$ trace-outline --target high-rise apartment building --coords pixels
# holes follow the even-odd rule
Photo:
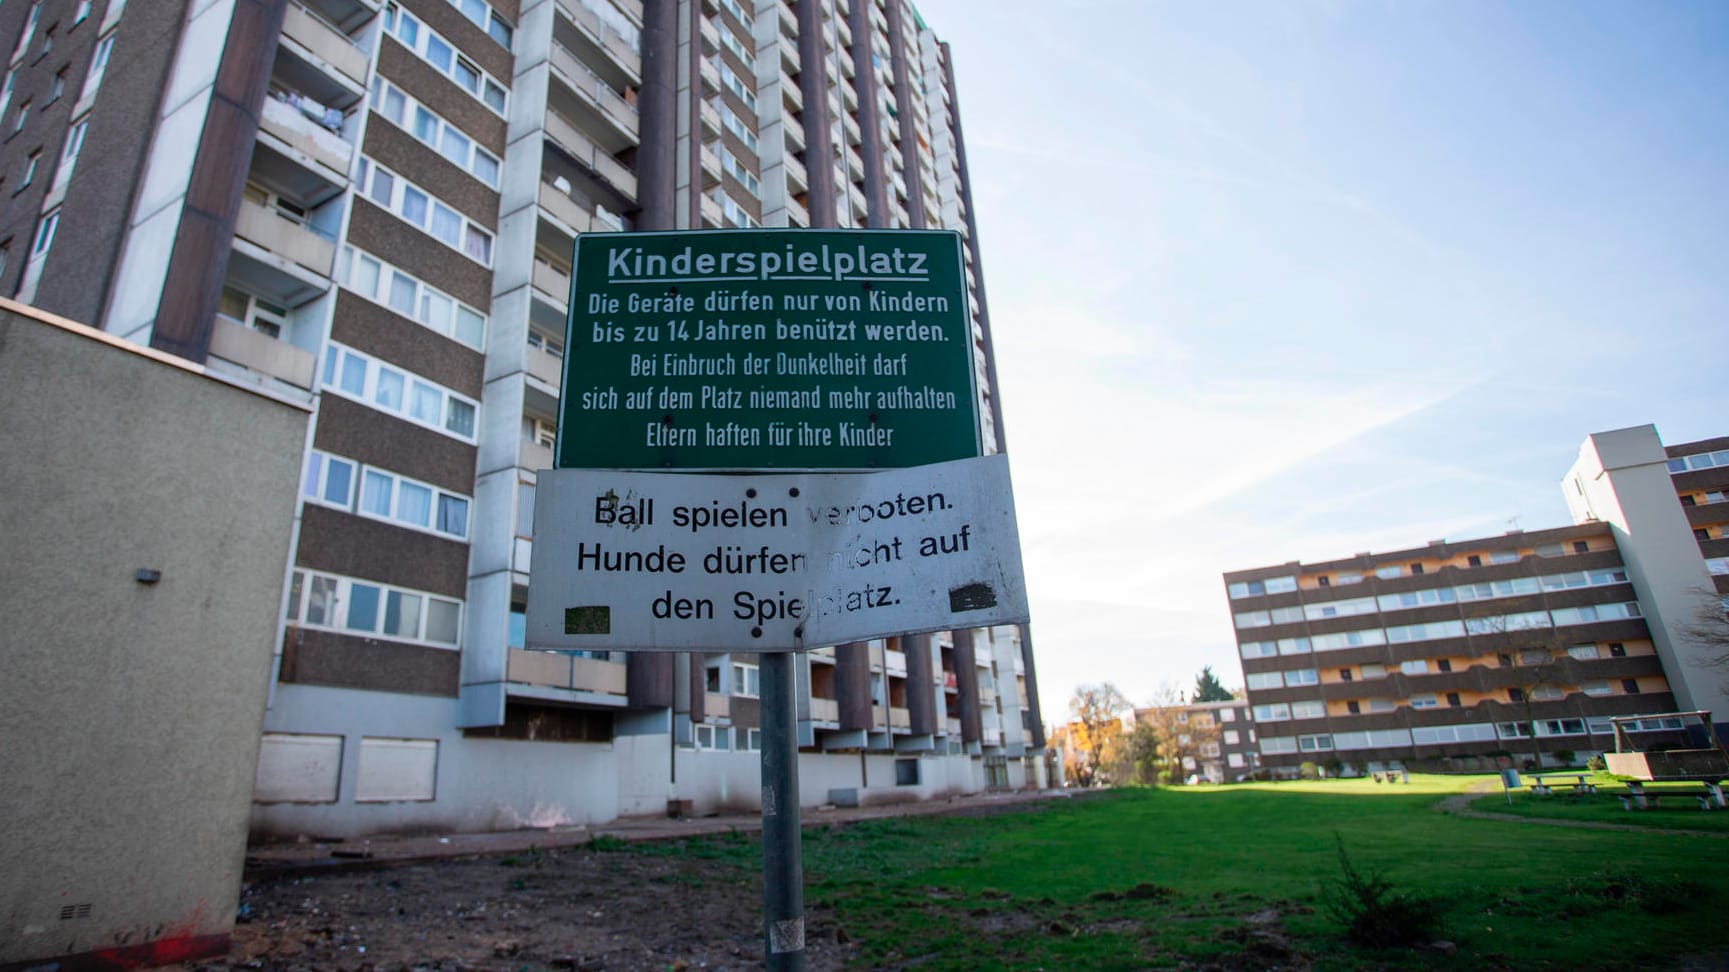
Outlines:
[[[963,235],[985,442],[1002,445],[987,309],[950,50],[901,0],[36,0],[0,6],[0,40],[13,39],[0,107],[0,292],[315,405],[283,594],[283,628],[261,763],[255,825],[263,832],[357,833],[403,827],[479,828],[608,819],[622,813],[755,805],[758,730],[754,656],[521,651],[536,473],[552,464],[573,238],[587,232],[755,227],[948,228]],[[911,637],[818,650],[800,658],[800,724],[806,801],[915,797],[1037,782],[1044,745],[1025,627]]]
[[[1651,425],[1592,435],[1562,484],[1576,525],[1311,563],[1296,562],[1224,575],[1264,767],[1289,772],[1303,762],[1350,764],[1363,772],[1401,764],[1468,766],[1490,756],[1547,762],[1615,748],[1611,717],[1654,715],[1631,725],[1632,735],[1650,744],[1684,744],[1683,721],[1660,714],[1697,709],[1712,710],[1715,724],[1729,723],[1729,704],[1720,670],[1699,664],[1711,651],[1696,634],[1701,612],[1722,611],[1721,595],[1729,592],[1729,539],[1720,538],[1729,513],[1729,438],[1664,447]]]

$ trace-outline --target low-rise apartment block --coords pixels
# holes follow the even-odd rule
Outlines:
[[[1650,426],[1592,435],[1563,483],[1576,525],[1462,541],[1437,541],[1413,549],[1231,572],[1224,577],[1263,764],[1275,772],[1291,773],[1304,762],[1347,765],[1359,771],[1415,765],[1473,769],[1509,756],[1518,763],[1547,765],[1614,748],[1610,717],[1654,715],[1632,726],[1645,744],[1681,744],[1682,720],[1660,715],[1682,709],[1712,709],[1714,722],[1726,721],[1725,702],[1717,674],[1696,663],[1704,649],[1688,631],[1724,588],[1722,570],[1707,567],[1707,558],[1719,556],[1715,531],[1729,515],[1718,479],[1728,480],[1727,439],[1665,448]]]

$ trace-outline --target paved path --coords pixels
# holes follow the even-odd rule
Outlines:
[[[403,836],[384,835],[350,840],[303,839],[299,841],[256,844],[247,849],[245,879],[252,880],[378,868],[453,858],[498,855],[587,844],[598,837],[630,842],[675,839],[704,835],[759,832],[761,828],[760,814],[677,818],[657,816],[626,817],[602,824],[463,834]],[[803,808],[800,821],[806,828],[871,819],[947,814],[956,815],[989,814],[1051,800],[1083,797],[1088,791],[1050,790],[982,793],[938,800],[857,807]]]
[[[1664,834],[1729,839],[1729,835],[1722,832],[1652,827],[1634,824],[1617,824],[1603,822],[1530,817],[1470,809],[1470,804],[1485,794],[1495,792],[1498,783],[1493,780],[1483,780],[1472,784],[1464,793],[1452,795],[1437,801],[1433,808],[1437,811],[1461,817],[1574,828],[1654,834]]]

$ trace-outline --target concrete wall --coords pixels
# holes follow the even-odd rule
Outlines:
[[[1667,466],[1668,457],[1654,426],[1646,425],[1590,435],[1582,446],[1579,458],[1562,481],[1562,490],[1576,523],[1595,519],[1609,524],[1638,598],[1676,701],[1683,710],[1709,709],[1714,724],[1729,724],[1729,697],[1724,696],[1718,671],[1705,664],[1714,651],[1689,634],[1701,607],[1715,597],[1715,587],[1680,503]]]
[[[110,962],[226,947],[238,897],[250,800],[307,411],[304,407],[247,391],[179,362],[4,300],[0,303],[0,552],[0,580],[6,624],[0,627],[0,740],[0,829],[6,845],[0,875],[0,964],[88,953]],[[161,572],[155,584],[134,579],[141,568]]]
[[[658,740],[664,754],[665,737],[622,737],[615,743],[585,743],[466,738],[456,726],[457,699],[380,693],[305,685],[281,684],[264,728],[273,737],[281,731],[342,737],[341,762],[334,802],[259,802],[252,807],[252,831],[257,838],[290,838],[300,835],[354,837],[387,832],[443,831],[468,832],[599,823],[616,817],[622,796],[619,767],[647,762],[631,757],[638,739]],[[436,800],[365,801],[362,792],[361,757],[364,740],[432,740],[437,749],[433,783]],[[664,810],[664,789],[654,810]],[[261,781],[269,771],[261,766]]]

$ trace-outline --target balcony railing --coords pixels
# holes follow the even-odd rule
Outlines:
[[[528,651],[514,648],[509,650],[507,665],[507,680],[511,682],[568,690],[620,696],[626,696],[626,666],[621,663],[554,652]]]
[[[550,385],[556,391],[560,388],[564,363],[562,356],[556,355],[542,348],[529,346],[525,348],[525,369],[529,375]]]
[[[537,471],[551,468],[553,464],[553,450],[551,446],[541,444],[532,440],[526,440],[521,443],[520,458],[520,464],[523,468],[533,471]]]
[[[706,720],[730,719],[730,700],[728,696],[720,693],[703,693],[703,713]]]
[[[636,174],[595,143],[575,125],[555,111],[548,111],[546,118],[546,129],[556,143],[570,156],[593,171],[604,181],[627,197],[635,199],[638,184]]]
[[[637,107],[586,66],[569,50],[555,42],[552,46],[552,65],[563,77],[568,86],[612,121],[633,140],[639,139],[640,120]]]
[[[907,656],[904,651],[894,650],[885,650],[885,669],[890,676],[904,677],[907,673]]]
[[[352,39],[300,5],[290,3],[285,13],[282,32],[339,72],[355,85],[364,89],[368,72],[369,56]]]
[[[210,348],[211,355],[304,389],[310,389],[315,366],[314,355],[286,342],[270,337],[226,316],[218,315],[215,319]]]
[[[333,182],[345,182],[354,147],[338,134],[312,119],[300,108],[287,102],[274,93],[263,102],[260,127],[292,149],[308,157],[321,167],[320,175]]]
[[[322,277],[330,277],[336,250],[336,243],[314,232],[302,223],[280,214],[274,210],[249,202],[242,202],[236,223],[235,235]]]
[[[835,723],[839,722],[839,706],[837,700],[812,697],[810,701],[810,713],[812,721]]]
[[[910,729],[910,712],[907,708],[897,707],[891,707],[889,713],[890,725],[892,729],[899,729],[906,730]]]
[[[558,8],[598,48],[604,51],[618,67],[627,73],[633,80],[641,81],[641,56],[635,46],[615,29],[603,21],[599,13],[590,8],[586,2],[579,1],[573,4],[559,3]]]
[[[569,274],[545,262],[537,259],[534,263],[532,271],[532,285],[561,307],[568,303],[570,280]]]

